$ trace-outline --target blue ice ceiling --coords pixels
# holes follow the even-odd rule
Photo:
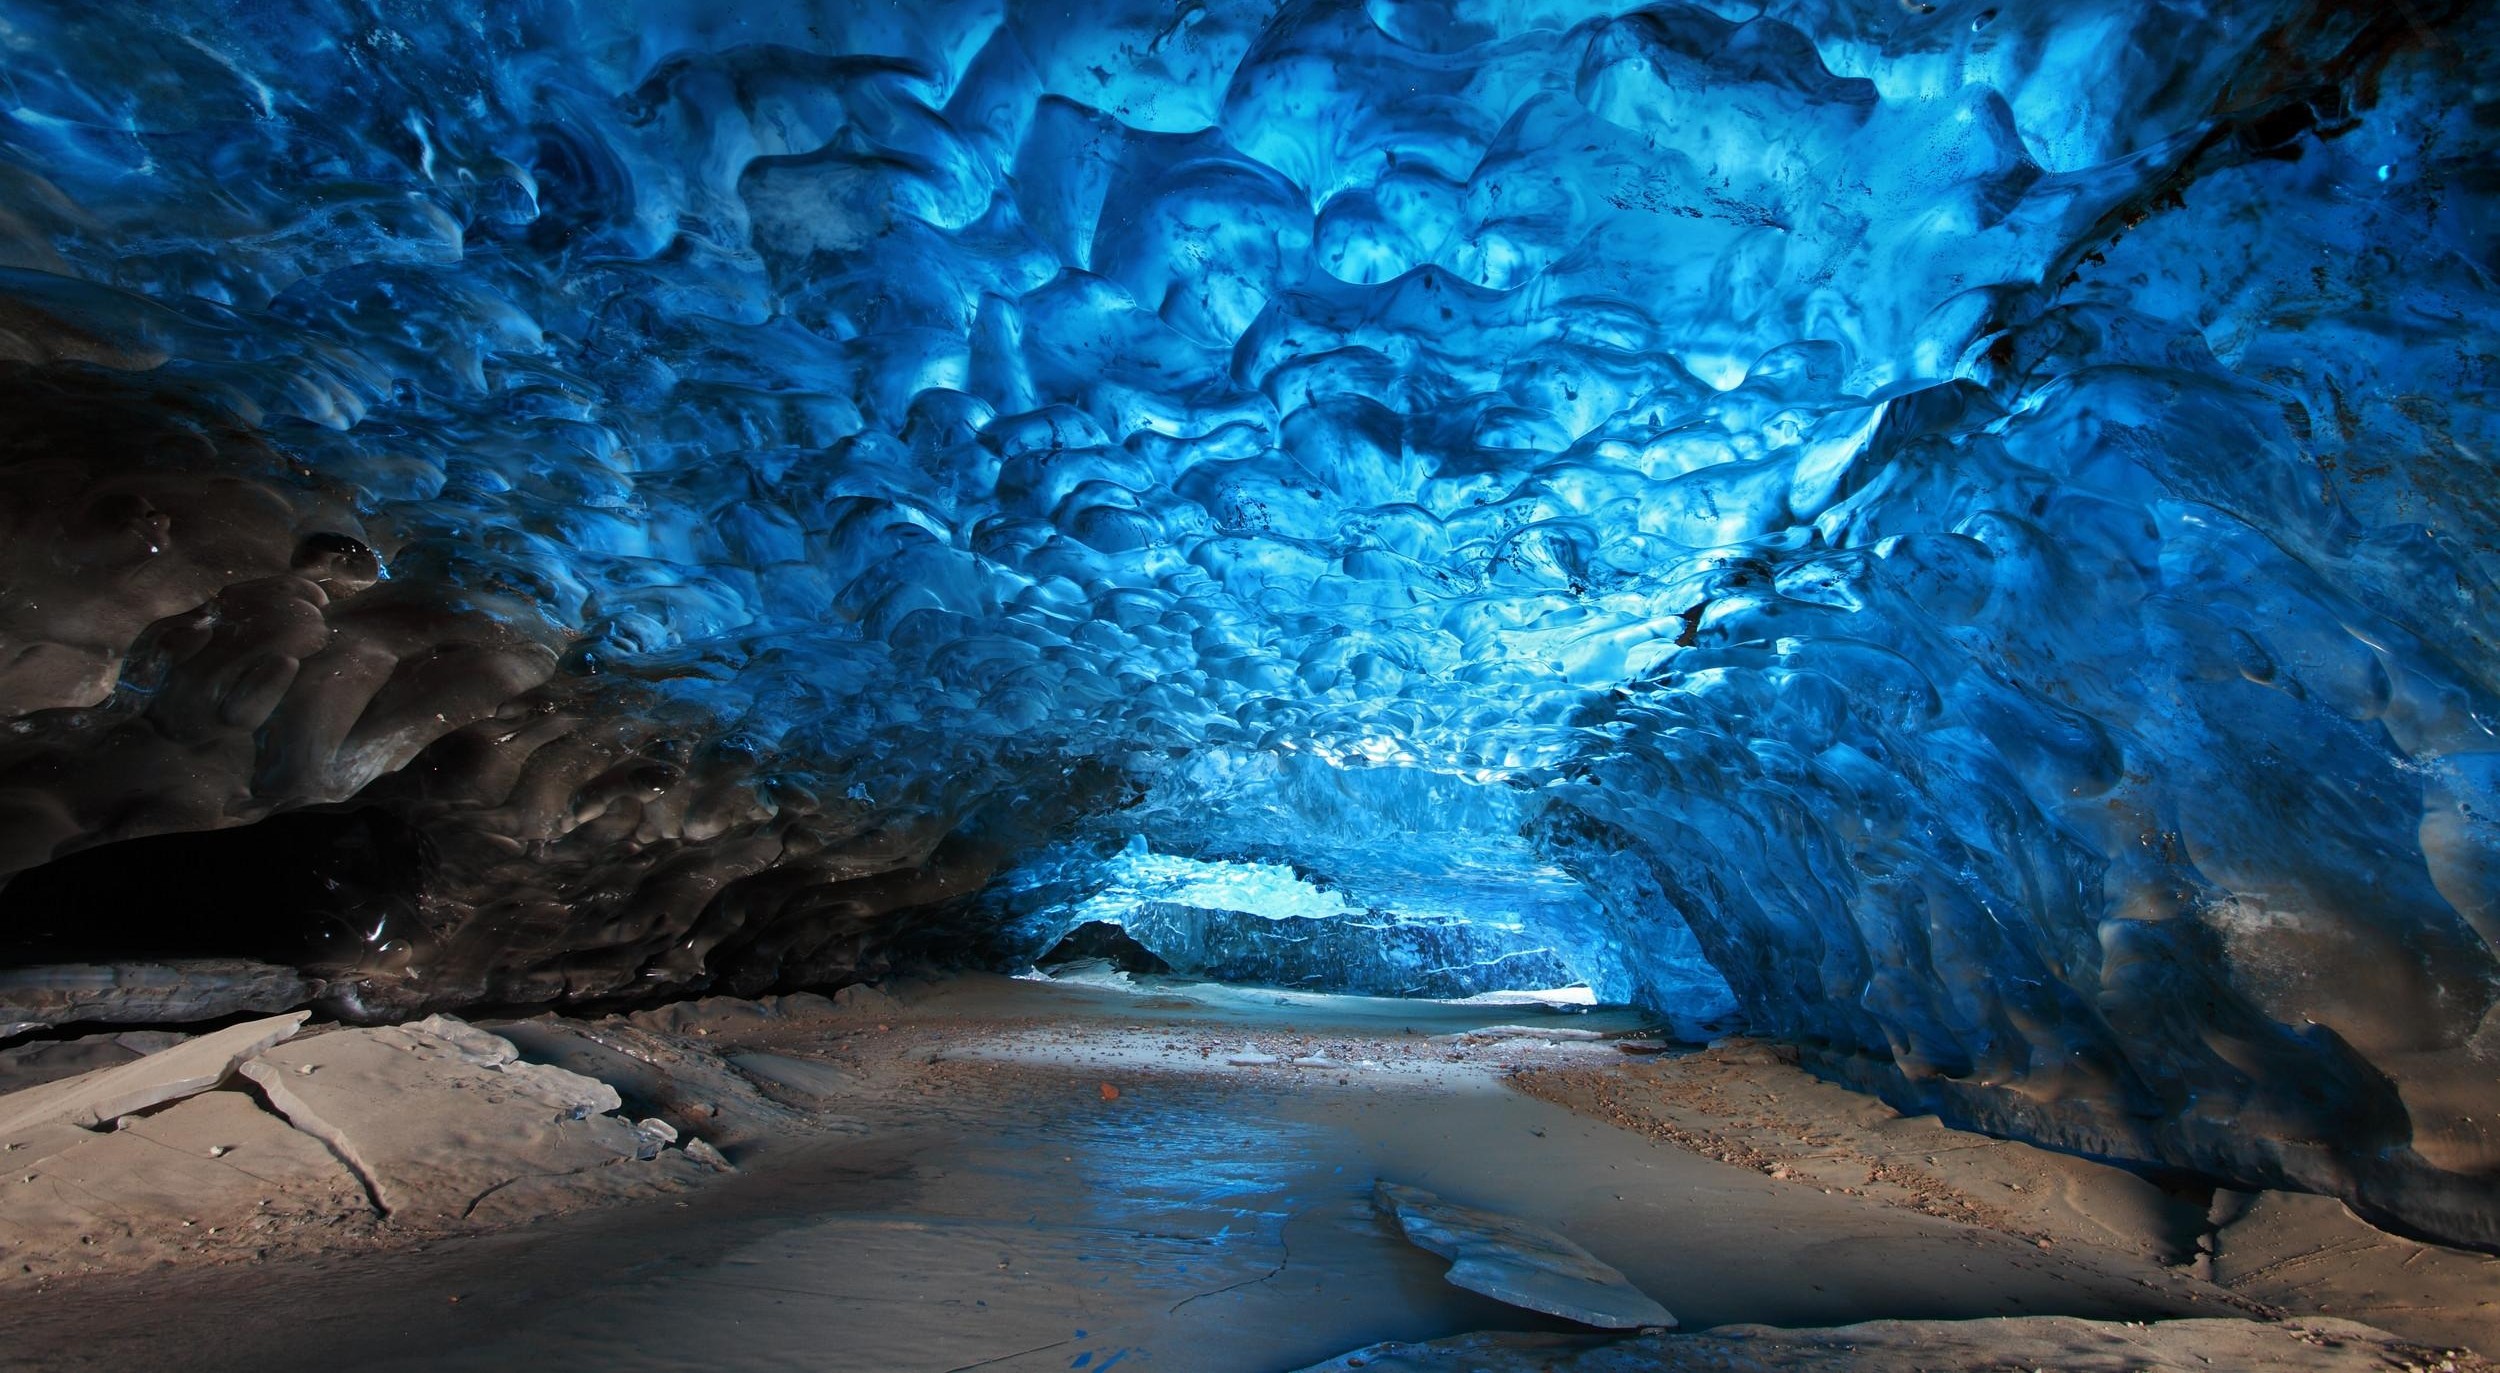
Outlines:
[[[1371,865],[1473,848],[1585,884],[1584,951],[1657,1005],[1714,965],[1753,1023],[1895,1100],[2068,1146],[2334,1190],[2377,1217],[2487,1243],[2500,1237],[2500,833],[2494,649],[2495,24],[2487,7],[2290,0],[1785,0],[1767,5],[1436,4],[40,3],[0,3],[0,355],[15,432],[0,436],[0,872],[119,842],[348,814],[319,963],[353,1009],[566,999],[854,977],[981,930],[983,885],[1064,845]],[[404,849],[422,893],[362,881]]]

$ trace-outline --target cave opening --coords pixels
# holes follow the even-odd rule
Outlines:
[[[1498,779],[1361,756],[1333,758],[1280,749],[1210,751],[1174,761],[1127,806],[1082,825],[1075,834],[1026,853],[990,884],[978,902],[1004,965],[1076,969],[1092,947],[1118,972],[1122,962],[1163,964],[1145,971],[1226,982],[1371,996],[1503,1000],[1557,1007],[1634,1005],[1696,1040],[1740,1026],[1732,993],[1673,909],[1626,905],[1636,894],[1612,890],[1564,866],[1538,835],[1539,797]]]
[[[422,899],[433,854],[423,834],[379,807],[288,813],[238,828],[155,835],[86,848],[15,875],[0,890],[0,968],[59,963],[108,963],[176,959],[222,959],[329,968],[356,965],[405,934]]]
[[[1096,942],[1134,962],[1140,954],[1160,965],[1142,970],[1198,975],[1215,981],[1399,997],[1459,999],[1490,993],[1543,993],[1558,1001],[1594,1001],[1601,993],[1553,941],[1544,922],[1518,914],[1529,893],[1512,891],[1501,910],[1433,909],[1424,892],[1403,892],[1394,905],[1354,904],[1339,883],[1317,884],[1290,868],[1250,861],[1190,859],[1152,853],[1141,838],[1078,882],[1091,890],[1079,901],[1046,907],[1034,916],[1036,933],[1052,942],[1037,963],[1065,966]]]

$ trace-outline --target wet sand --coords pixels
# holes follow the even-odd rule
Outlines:
[[[911,990],[884,1020],[758,1032],[738,1044],[823,1064],[851,1087],[806,1130],[731,1143],[739,1173],[680,1196],[580,1212],[509,1231],[355,1252],[289,1254],[281,1241],[263,1260],[13,1285],[0,1308],[0,1365],[29,1369],[526,1368],[782,1370],[1298,1369],[1378,1340],[1576,1328],[1458,1290],[1369,1206],[1380,1177],[1554,1228],[1621,1270],[1693,1329],[1737,1323],[1824,1327],[1877,1319],[2063,1315],[2116,1321],[2261,1314],[2272,1308],[2176,1266],[2176,1218],[2129,1181],[2103,1180],[2119,1216],[2098,1216],[2093,1166],[1909,1122],[1921,1160],[1946,1143],[1983,1145],[2062,1178],[2055,1207],[1978,1212],[1912,1186],[1868,1186],[1852,1130],[1880,1129],[1890,1113],[1846,1092],[1826,1099],[1777,1059],[1716,1063],[1726,1133],[1641,1115],[1670,1064],[1632,1059],[1610,1043],[1449,1037],[1503,1022],[1608,1033],[1638,1027],[1626,1012],[1577,1015],[1194,989],[1182,994],[968,978]],[[1759,1101],[1728,1096],[1734,1082],[1787,1098],[1800,1115],[1856,1114],[1819,1135],[1838,1173],[1774,1159]],[[1943,1177],[1955,1196],[2002,1180]]]

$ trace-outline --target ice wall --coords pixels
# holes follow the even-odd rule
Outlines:
[[[977,889],[1001,863],[1127,807],[1187,827],[1170,780],[1216,756],[1418,771],[1520,799],[1512,825],[1590,883],[1604,949],[1638,981],[1705,952],[1753,1018],[1894,1098],[2067,1144],[2337,1191],[2382,1220],[2500,1242],[2493,605],[2494,31],[2488,7],[2291,0],[1777,0],[1769,5],[1016,3],[0,4],[0,792],[0,871],[103,845],[349,803],[413,834],[422,882],[322,964],[375,1009],[856,976],[895,943],[978,932]]]

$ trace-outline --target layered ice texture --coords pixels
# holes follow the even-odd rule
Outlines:
[[[0,5],[0,868],[143,881],[176,840],[270,834],[301,913],[243,937],[169,899],[89,912],[12,908],[0,941],[178,942],[305,963],[369,1012],[839,980],[996,933],[991,875],[1075,852],[1294,863],[1421,907],[1464,855],[1530,896],[1558,869],[1583,883],[1554,947],[1661,1010],[1727,986],[1751,1024],[1904,1105],[2071,1147],[2340,1193],[2374,1219],[2500,1244],[2500,777],[2494,308],[2500,111],[2490,7],[2291,0],[1789,0],[1615,9],[1571,0],[1027,5],[1008,0]]]

